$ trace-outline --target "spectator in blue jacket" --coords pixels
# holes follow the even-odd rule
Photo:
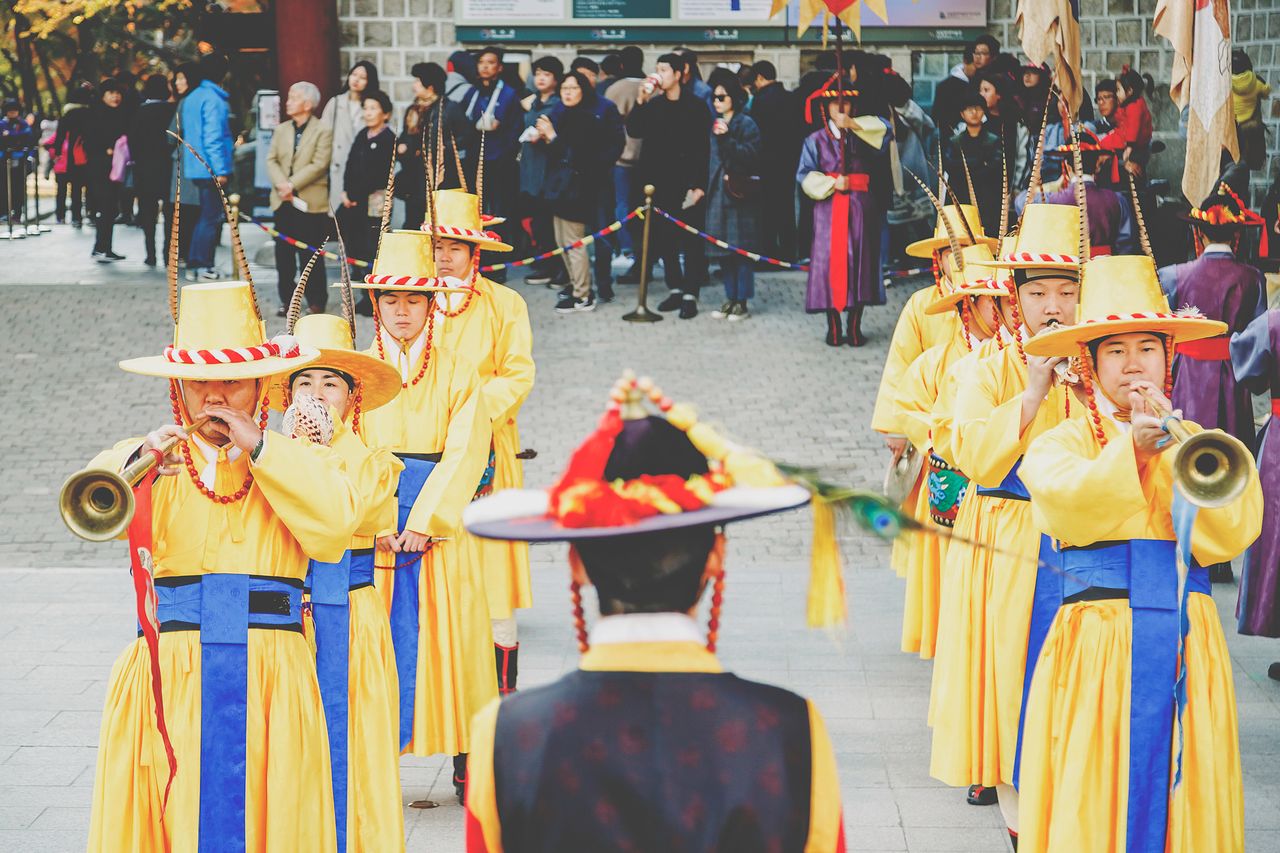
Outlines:
[[[469,119],[484,136],[484,178],[483,195],[484,213],[507,217],[507,222],[494,228],[509,244],[514,235],[515,203],[519,185],[517,166],[518,139],[523,127],[519,88],[507,84],[503,79],[502,48],[490,46],[481,49],[476,56],[476,84],[463,105]],[[477,186],[480,147],[478,143],[475,152],[469,152],[467,167],[471,186]],[[505,271],[498,270],[489,277],[495,280],[505,282]]]
[[[532,64],[532,92],[520,101],[524,111],[522,132],[520,136],[519,174],[521,215],[530,219],[534,253],[541,254],[554,248],[553,216],[543,197],[543,186],[549,166],[549,145],[537,129],[538,120],[544,116],[554,121],[562,107],[558,91],[565,67],[555,56],[542,56]],[[562,286],[569,282],[562,258],[554,257],[533,264],[526,283]]]
[[[184,150],[182,166],[184,175],[192,180],[199,192],[200,213],[192,238],[187,260],[187,281],[217,280],[221,275],[214,267],[214,255],[221,236],[223,210],[217,187],[228,184],[233,168],[228,92],[219,85],[229,68],[226,58],[219,54],[210,54],[200,61],[201,83],[180,102],[181,134],[209,165],[208,169],[188,150]]]

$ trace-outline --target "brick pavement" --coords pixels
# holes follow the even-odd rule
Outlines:
[[[0,548],[0,676],[0,849],[81,850],[87,825],[99,715],[111,662],[135,634],[123,546],[82,543],[66,532],[55,512],[61,480],[107,443],[162,422],[169,416],[162,382],[124,374],[114,364],[122,356],[158,351],[170,333],[162,276],[132,261],[103,268],[88,261],[89,236],[62,232],[0,248],[0,294],[8,319],[0,356],[8,367],[6,405],[1,409]],[[890,306],[867,315],[871,347],[833,351],[822,345],[820,323],[802,313],[803,278],[795,274],[763,274],[752,320],[733,326],[702,317],[647,326],[620,323],[636,289],[621,287],[622,301],[588,315],[556,316],[551,290],[517,285],[530,304],[540,378],[521,418],[524,441],[541,453],[526,469],[530,484],[546,484],[597,416],[607,387],[625,366],[651,373],[674,397],[698,403],[705,418],[730,425],[735,436],[789,462],[820,465],[847,481],[871,487],[880,479],[884,457],[866,426],[892,321],[910,286],[890,288]],[[803,629],[808,517],[792,513],[733,529],[721,651],[727,666],[746,676],[778,683],[815,697],[828,720],[837,754],[851,851],[1007,850],[998,810],[975,808],[928,776],[926,714],[930,665],[897,652],[902,584],[887,568],[887,547],[856,534],[845,538],[852,618],[848,631],[831,635]],[[1280,687],[1266,679],[1266,665],[1280,655],[1276,643],[1229,634],[1240,704],[1249,851],[1280,850]],[[574,664],[562,547],[538,546],[533,551],[536,608],[521,615],[523,685],[549,681]],[[442,804],[434,810],[406,810],[410,850],[462,849],[462,812],[452,796],[445,759],[407,759],[402,763],[405,801],[429,796]],[[266,309],[274,308],[274,272],[261,269],[258,289]],[[1236,591],[1219,586],[1216,598],[1228,626]],[[116,242],[127,255],[139,238],[128,230]],[[707,292],[703,308],[719,305],[718,293]]]

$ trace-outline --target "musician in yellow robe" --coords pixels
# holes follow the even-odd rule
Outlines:
[[[1053,381],[1053,371],[1044,359],[1024,357],[1023,341],[1049,327],[1074,323],[1079,287],[1074,261],[1080,221],[1077,207],[1064,205],[1030,205],[1016,243],[1000,262],[1016,268],[1000,270],[1012,297],[1000,301],[1007,327],[1016,331],[1014,344],[974,363],[954,405],[951,448],[955,461],[971,480],[971,489],[955,525],[958,536],[993,547],[988,549],[954,542],[947,553],[942,594],[948,605],[939,625],[940,652],[933,675],[930,722],[934,729],[930,773],[949,785],[970,786],[969,803],[986,806],[998,798],[1009,829],[1017,833],[1016,791],[1012,788],[1026,661],[1027,639],[1041,538],[1017,475],[1017,464],[1032,438],[1063,420],[1071,408],[1070,391]],[[1057,266],[1041,261],[1021,263],[1007,260],[1022,252],[1058,256]]]
[[[493,234],[482,229],[480,197],[460,190],[442,190],[434,193],[437,274],[469,283],[474,292],[437,295],[436,341],[449,348],[467,354],[478,362],[481,395],[493,429],[493,475],[491,489],[518,489],[524,485],[517,415],[533,386],[535,369],[532,353],[532,334],[525,300],[515,291],[479,274],[480,251],[505,251],[510,249]],[[494,634],[496,667],[500,691],[505,695],[516,689],[519,645],[514,610],[532,606],[528,543],[472,539],[479,552]]]
[[[904,433],[927,462],[928,480],[919,497],[916,512],[925,515],[929,524],[950,527],[963,500],[966,486],[964,475],[937,450],[933,433],[934,410],[949,371],[958,361],[989,341],[999,342],[1000,316],[994,300],[1007,292],[991,282],[995,271],[982,262],[992,260],[992,254],[986,243],[962,248],[956,255],[961,262],[949,278],[959,283],[934,299],[928,309],[932,316],[950,314],[959,318],[952,338],[929,349],[912,363],[905,373],[894,398]],[[910,553],[905,594],[901,647],[904,652],[919,654],[924,659],[934,658],[939,610],[940,572],[944,544],[939,537],[920,535]]]
[[[309,557],[337,560],[347,548],[363,510],[340,456],[331,449],[265,430],[267,376],[307,366],[319,354],[288,339],[267,340],[247,282],[219,282],[183,287],[174,343],[164,354],[120,363],[129,372],[169,379],[175,422],[100,454],[92,464],[116,470],[137,454],[154,450],[202,415],[213,417],[165,457],[153,485],[141,484],[130,537],[135,580],[141,583],[153,563],[156,599],[138,613],[144,634],[117,659],[109,681],[100,735],[88,845],[90,851],[187,850],[332,851],[336,843],[327,734],[314,661],[301,631],[301,591]],[[167,740],[157,719],[156,695],[161,696]],[[169,741],[177,764],[170,789]],[[159,630],[155,662],[147,646]]]
[[[431,234],[405,231],[383,234],[377,271],[355,286],[375,291],[373,303],[379,327],[372,346],[366,352],[398,368],[402,391],[391,403],[367,414],[364,425],[367,445],[392,449],[405,465],[398,487],[399,518],[395,527],[379,537],[375,560],[377,585],[389,593],[391,625],[400,685],[400,741],[402,750],[417,755],[449,754],[455,756],[455,785],[462,794],[471,716],[497,695],[493,646],[482,568],[476,557],[478,550],[461,527],[461,512],[492,475],[488,470],[491,441],[490,423],[475,359],[435,341],[435,296],[450,286],[435,275]]]
[[[960,217],[964,216],[981,242],[983,233],[976,206],[945,206],[939,216],[932,237],[914,242],[907,247],[908,254],[922,258],[932,258],[934,285],[919,289],[909,297],[902,310],[891,338],[873,411],[871,428],[885,436],[885,443],[895,464],[907,449],[909,442],[900,422],[901,415],[893,401],[904,374],[912,362],[932,346],[949,340],[958,330],[958,316],[954,311],[928,315],[925,308],[950,285],[948,277],[954,265],[950,263],[951,245],[947,230],[948,225],[953,229],[952,236],[960,246],[969,245]],[[918,537],[901,537],[892,545],[891,566],[899,576],[905,577],[912,557],[911,552],[920,545]],[[915,483],[902,504],[902,509],[923,523],[928,517],[915,515],[926,473],[923,465]]]
[[[1021,849],[1033,853],[1064,850],[1160,851],[1183,852],[1244,850],[1242,781],[1232,667],[1205,567],[1240,555],[1260,533],[1263,509],[1259,479],[1251,459],[1242,464],[1240,492],[1215,508],[1191,506],[1173,480],[1173,441],[1158,413],[1169,410],[1169,368],[1176,343],[1222,335],[1226,326],[1185,309],[1173,315],[1161,292],[1153,261],[1140,255],[1095,258],[1084,265],[1079,323],[1029,340],[1027,355],[1079,358],[1088,413],[1045,432],[1027,450],[1021,470],[1037,522],[1061,547],[1053,619],[1035,666],[1025,717],[1020,775]]]
[[[298,400],[294,419],[284,427],[304,432],[308,409],[299,398],[309,396],[335,414],[329,447],[342,458],[365,508],[347,552],[336,562],[311,561],[306,588],[313,617],[308,624],[317,647],[317,667],[328,727],[339,851],[389,851],[405,849],[399,766],[399,687],[387,609],[373,586],[375,535],[396,525],[396,486],[404,465],[387,449],[370,450],[364,443],[361,420],[390,401],[400,392],[400,374],[388,363],[354,350],[354,325],[330,313],[305,316],[289,325],[299,344],[319,351],[318,360],[276,378],[272,386],[272,406],[282,411]]]

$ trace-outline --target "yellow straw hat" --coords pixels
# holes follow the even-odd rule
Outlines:
[[[1037,203],[1026,206],[1016,237],[1016,244],[1012,251],[1002,251],[1002,256],[995,261],[994,266],[1010,269],[1062,269],[1073,270],[1080,264],[1079,249],[1081,211],[1076,205]]]
[[[1145,255],[1132,256],[1100,256],[1089,261],[1083,266],[1076,325],[1043,332],[1025,343],[1025,350],[1028,355],[1069,357],[1079,355],[1079,345],[1115,335],[1137,332],[1151,332],[1169,336],[1177,343],[1217,336],[1226,332],[1227,324],[1205,318],[1197,309],[1189,307],[1175,312],[1171,311],[1159,283],[1154,261]]]
[[[512,247],[501,240],[499,235],[486,229],[485,225],[496,224],[496,220],[487,220],[482,219],[480,197],[474,194],[455,189],[435,191],[434,195],[436,231],[437,236],[473,243],[481,249],[504,252],[511,251]],[[429,218],[423,225],[424,231],[429,231],[431,227]]]
[[[1008,273],[990,266],[993,256],[990,245],[982,244],[966,246],[959,251],[964,267],[958,271],[960,276],[942,276],[945,292],[935,298],[925,309],[925,314],[940,314],[952,310],[963,298],[984,296],[1009,297],[1010,291],[1002,282],[1010,277]],[[953,278],[960,278],[958,283],[953,283]],[[954,254],[951,263],[956,267]]]
[[[318,356],[312,363],[291,368],[274,376],[269,391],[268,401],[271,408],[282,411],[286,408],[286,393],[292,377],[298,370],[328,368],[350,376],[361,388],[361,411],[369,412],[391,401],[401,390],[402,381],[398,370],[392,365],[373,356],[355,350],[351,327],[348,321],[332,314],[316,314],[302,317],[295,324],[294,335],[299,344],[318,351]]]
[[[994,238],[985,236],[977,206],[967,204],[960,205],[946,205],[941,208],[935,223],[935,230],[932,237],[916,241],[907,246],[906,251],[911,257],[930,258],[936,250],[950,248],[946,227],[942,219],[945,215],[958,241],[962,244],[970,242],[968,237],[970,230],[979,244],[984,243],[994,247],[998,241]],[[964,227],[967,221],[969,230]]]
[[[264,325],[256,310],[250,284],[241,281],[189,284],[182,288],[178,317],[172,346],[166,347],[162,355],[130,359],[118,363],[123,370],[140,375],[199,381],[261,378],[287,371],[294,371],[314,361],[320,355],[316,349],[300,346],[292,336],[282,335],[267,341]]]
[[[386,291],[426,292],[442,292],[450,289],[436,273],[434,254],[431,235],[423,231],[405,230],[391,230],[382,234],[372,270],[362,282],[351,282],[352,288]],[[343,287],[341,282],[335,283],[332,287]]]

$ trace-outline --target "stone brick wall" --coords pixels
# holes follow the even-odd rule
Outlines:
[[[1153,161],[1153,171],[1177,185],[1186,144],[1179,134],[1178,114],[1167,96],[1172,50],[1150,28],[1157,0],[1081,0],[1084,82],[1089,94],[1098,79],[1115,76],[1125,64],[1154,77],[1158,91],[1149,97],[1158,137],[1169,147]],[[444,62],[457,45],[454,22],[454,0],[339,0],[341,63],[344,69],[359,59],[369,59],[377,65],[385,87],[399,106],[411,100],[409,68],[418,61]],[[1274,85],[1278,94],[1268,102],[1268,142],[1271,153],[1269,168],[1255,175],[1255,184],[1266,184],[1273,169],[1280,165],[1280,0],[1232,0],[1234,41],[1248,51],[1258,73]],[[912,75],[917,100],[929,104],[935,86],[961,57],[955,52],[886,50],[894,55],[894,66]],[[793,83],[800,75],[800,51],[793,47],[734,44],[725,48],[775,62],[783,81]],[[988,0],[989,29],[1009,51],[1017,52],[1017,31],[1013,21],[1017,0]],[[554,54],[567,63],[578,53],[578,44],[513,45],[536,56]],[[643,46],[650,62],[668,45]],[[607,47],[593,44],[589,47],[597,53]]]

